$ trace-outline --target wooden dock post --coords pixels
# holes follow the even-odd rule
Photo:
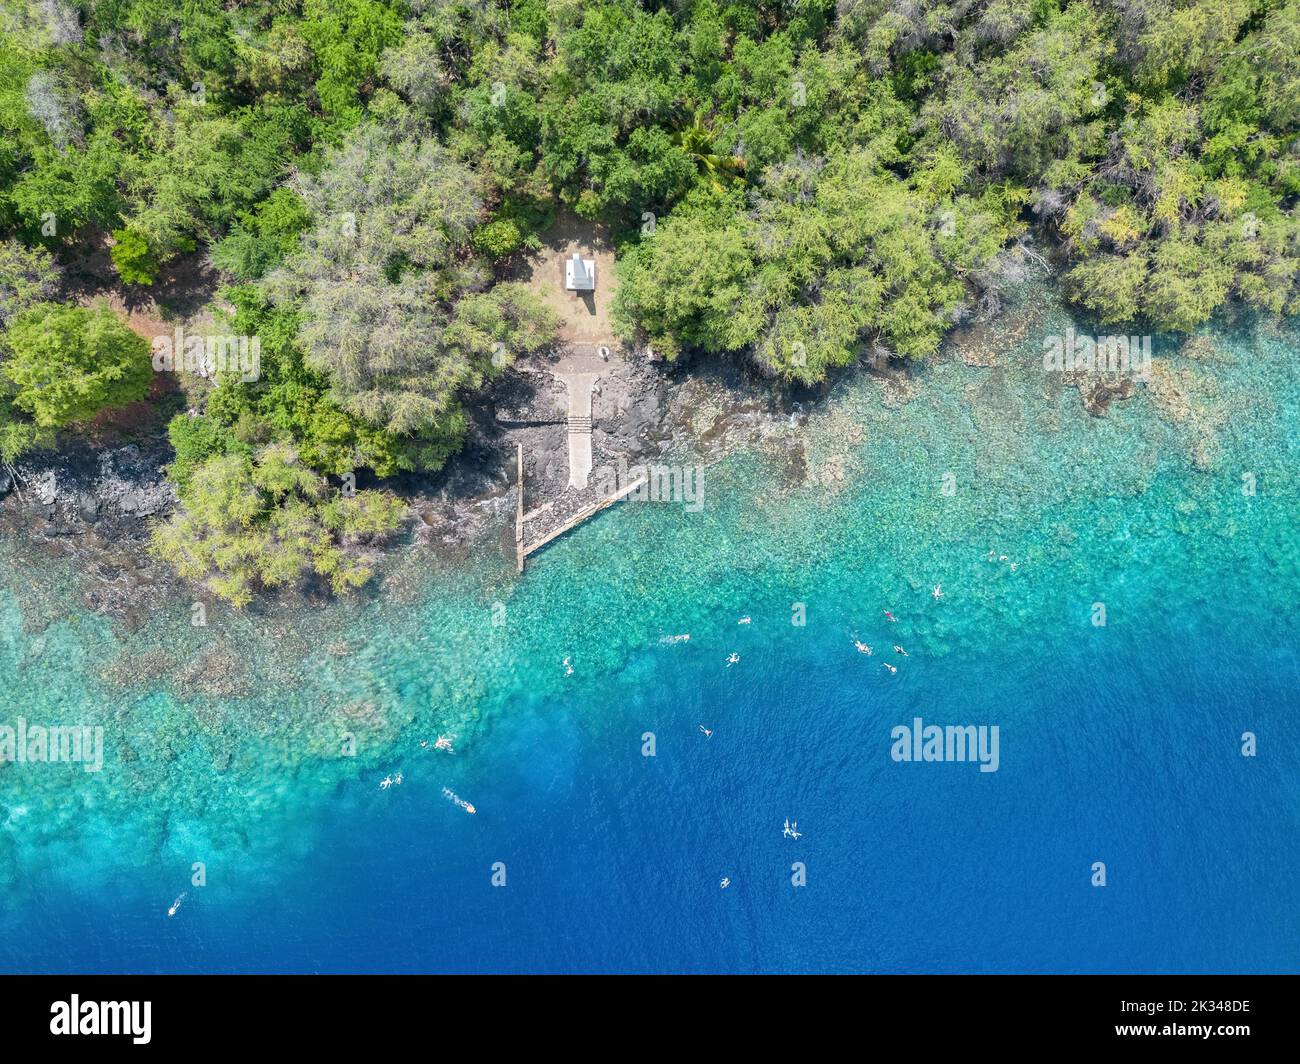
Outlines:
[[[517,497],[516,538],[517,569],[520,574],[524,571],[526,553],[524,547],[524,461],[522,444],[517,444]]]

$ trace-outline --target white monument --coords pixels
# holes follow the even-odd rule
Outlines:
[[[565,263],[565,286],[568,291],[594,291],[596,284],[596,263],[594,259],[583,259],[580,253],[575,252]]]

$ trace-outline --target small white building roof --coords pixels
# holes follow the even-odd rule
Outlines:
[[[574,291],[591,291],[595,289],[596,281],[596,263],[594,259],[583,259],[580,253],[575,252],[565,263],[565,285],[567,290]]]

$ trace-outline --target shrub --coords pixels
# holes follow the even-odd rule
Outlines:
[[[148,286],[153,284],[157,279],[159,267],[146,239],[138,233],[128,228],[113,231],[114,244],[110,250],[110,256],[124,283]]]

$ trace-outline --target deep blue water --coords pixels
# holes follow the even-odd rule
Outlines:
[[[210,885],[180,919],[159,919],[160,883],[150,897],[106,908],[84,892],[48,895],[7,942],[7,965],[40,970],[577,971],[1294,971],[1300,968],[1300,851],[1296,846],[1296,654],[1221,633],[1169,630],[1142,641],[1082,638],[1067,648],[1008,642],[991,632],[987,651],[887,688],[853,654],[826,665],[814,655],[742,655],[741,670],[657,672],[658,682],[601,706],[519,706],[540,716],[480,767],[474,818],[428,795],[419,761],[385,803],[357,784],[325,813],[312,852],[279,869],[263,894]],[[981,774],[973,764],[902,764],[888,759],[887,728],[918,713],[935,722],[1000,722],[1001,768]],[[1259,757],[1240,756],[1241,731],[1260,736]],[[790,864],[806,862],[808,886],[790,886]],[[1106,862],[1108,886],[1090,886],[1092,861]],[[641,733],[658,736],[657,757],[641,757]],[[507,886],[489,885],[495,861],[506,862]],[[785,817],[796,818],[803,839],[782,838]]]

